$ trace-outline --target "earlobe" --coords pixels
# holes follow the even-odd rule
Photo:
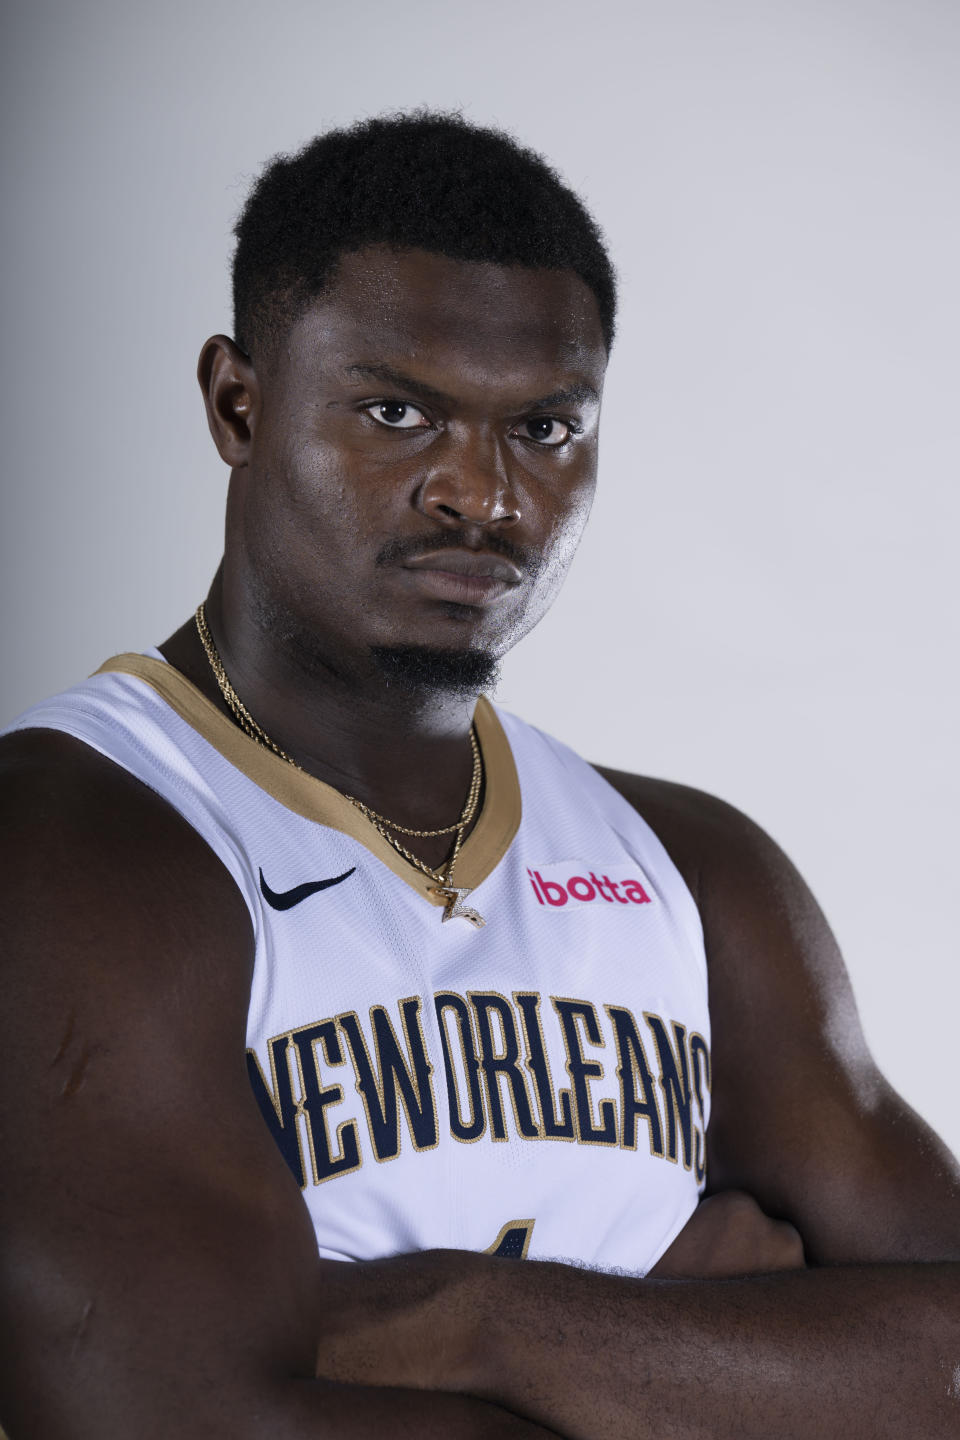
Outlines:
[[[221,334],[210,338],[203,347],[198,361],[197,376],[204,398],[209,428],[221,458],[232,468],[242,468],[248,464],[259,402],[259,386],[252,362],[232,340]]]

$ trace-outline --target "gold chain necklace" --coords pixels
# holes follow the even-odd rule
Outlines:
[[[483,763],[475,728],[472,724],[469,733],[473,759],[472,776],[465,803],[458,820],[448,826],[430,830],[415,829],[396,824],[350,795],[344,796],[401,856],[421,872],[438,883],[430,888],[431,892],[446,900],[443,921],[458,917],[466,919],[478,929],[487,922],[475,911],[462,903],[470,888],[452,886],[452,873],[462,847],[465,833],[476,815],[483,779]],[[232,686],[214,642],[205,614],[205,605],[202,601],[195,614],[196,629],[220,692],[234,717],[247,735],[302,773],[304,769],[267,734],[251,715]],[[432,838],[450,834],[455,836],[450,856],[442,868],[430,867],[395,838],[399,834],[417,838]]]

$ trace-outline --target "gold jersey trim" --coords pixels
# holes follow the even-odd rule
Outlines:
[[[429,892],[437,882],[416,870],[385,841],[347,798],[333,787],[286,762],[248,736],[177,669],[163,661],[136,653],[124,653],[108,659],[95,673],[122,673],[145,682],[188,724],[234,766],[285,807],[307,819],[331,827],[355,839],[428,902],[441,908],[447,901]],[[484,764],[484,799],[481,812],[456,861],[456,885],[475,889],[494,870],[515,837],[521,818],[521,795],[514,759],[505,733],[491,704],[483,695],[477,700],[474,721]]]

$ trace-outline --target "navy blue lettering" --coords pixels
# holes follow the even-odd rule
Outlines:
[[[271,1090],[265,1079],[256,1052],[250,1048],[247,1052],[248,1076],[261,1114],[284,1159],[301,1189],[306,1182],[297,1125],[299,1107],[293,1098],[291,1080],[287,1055],[290,1036],[283,1034],[271,1040],[268,1046],[272,1069],[275,1079],[275,1089]]]
[[[664,1099],[667,1134],[667,1158],[675,1162],[678,1158],[678,1129],[682,1140],[684,1168],[690,1169],[692,1162],[693,1136],[690,1075],[687,1056],[685,1027],[677,1022],[672,1022],[675,1051],[663,1021],[658,1015],[645,1014],[646,1023],[653,1034],[657,1049],[660,1069],[660,1083]]]
[[[437,1122],[431,1081],[432,1067],[427,1057],[419,1018],[420,1000],[416,997],[400,1002],[409,1053],[405,1057],[384,1006],[373,1006],[370,1011],[376,1067],[372,1064],[358,1017],[352,1012],[340,1015],[338,1022],[346,1037],[357,1078],[357,1088],[364,1102],[375,1154],[378,1160],[394,1158],[400,1150],[399,1106],[402,1101],[414,1146],[418,1150],[431,1148],[438,1143]]]
[[[617,1074],[620,1084],[621,1103],[620,1108],[621,1124],[620,1145],[628,1149],[636,1149],[637,1119],[641,1115],[648,1125],[650,1151],[656,1155],[663,1155],[663,1135],[654,1079],[650,1070],[641,1038],[633,1015],[628,1008],[607,1006],[607,1012],[613,1024],[618,1058]]]
[[[500,1088],[500,1076],[506,1077],[509,1086],[517,1128],[523,1138],[534,1139],[540,1137],[540,1129],[533,1117],[524,1075],[519,1062],[519,1043],[512,1007],[507,999],[500,995],[471,993],[469,997],[476,1015],[481,1067],[484,1075],[491,1132],[495,1141],[508,1139]],[[495,1044],[490,1021],[491,1012],[496,1012],[500,1021],[500,1048]]]
[[[701,1123],[700,1129],[695,1127],[695,1144],[694,1167],[699,1186],[705,1182],[706,1172],[705,1142],[706,1124],[705,1090],[709,1091],[711,1087],[711,1064],[709,1050],[703,1037],[695,1032],[690,1037],[689,1043],[694,1087]]]
[[[434,997],[443,1050],[451,1133],[460,1141],[473,1142],[485,1133],[486,1119],[479,1075],[479,1060],[475,1052],[471,1012],[465,1000],[455,992],[441,992]],[[444,1015],[448,1009],[454,1015],[460,1038],[469,1103],[469,1118],[464,1119],[460,1111],[459,1090]]]
[[[558,1119],[539,1010],[541,997],[535,993],[518,993],[514,997],[519,1007],[527,1052],[527,1065],[533,1075],[538,1097],[544,1137],[575,1140],[575,1132],[571,1106],[571,1093],[569,1087],[559,1091],[560,1118]]]
[[[345,1059],[337,1034],[335,1021],[329,1019],[294,1032],[292,1037],[298,1051],[304,1098],[303,1107],[307,1120],[312,1154],[314,1183],[318,1184],[338,1174],[358,1168],[361,1162],[356,1121],[343,1122],[338,1128],[339,1153],[335,1153],[330,1144],[329,1127],[324,1113],[327,1107],[343,1100],[343,1088],[338,1084],[322,1087],[318,1061],[317,1044],[322,1046],[326,1064],[342,1065]]]
[[[615,1103],[609,1099],[602,1100],[599,1105],[600,1125],[595,1124],[592,1112],[589,1085],[591,1078],[602,1078],[604,1066],[598,1061],[588,1061],[584,1057],[578,1019],[584,1022],[588,1042],[594,1046],[602,1046],[604,1042],[596,1011],[591,1003],[574,1000],[553,998],[552,1002],[560,1019],[565,1039],[568,1059],[566,1067],[572,1081],[577,1113],[578,1138],[581,1143],[617,1144],[617,1120]]]

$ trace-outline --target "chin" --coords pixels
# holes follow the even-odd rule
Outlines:
[[[378,670],[387,684],[413,692],[429,692],[468,697],[494,688],[499,674],[497,656],[489,650],[476,648],[447,648],[420,644],[408,645],[379,645],[371,647],[370,654]]]

